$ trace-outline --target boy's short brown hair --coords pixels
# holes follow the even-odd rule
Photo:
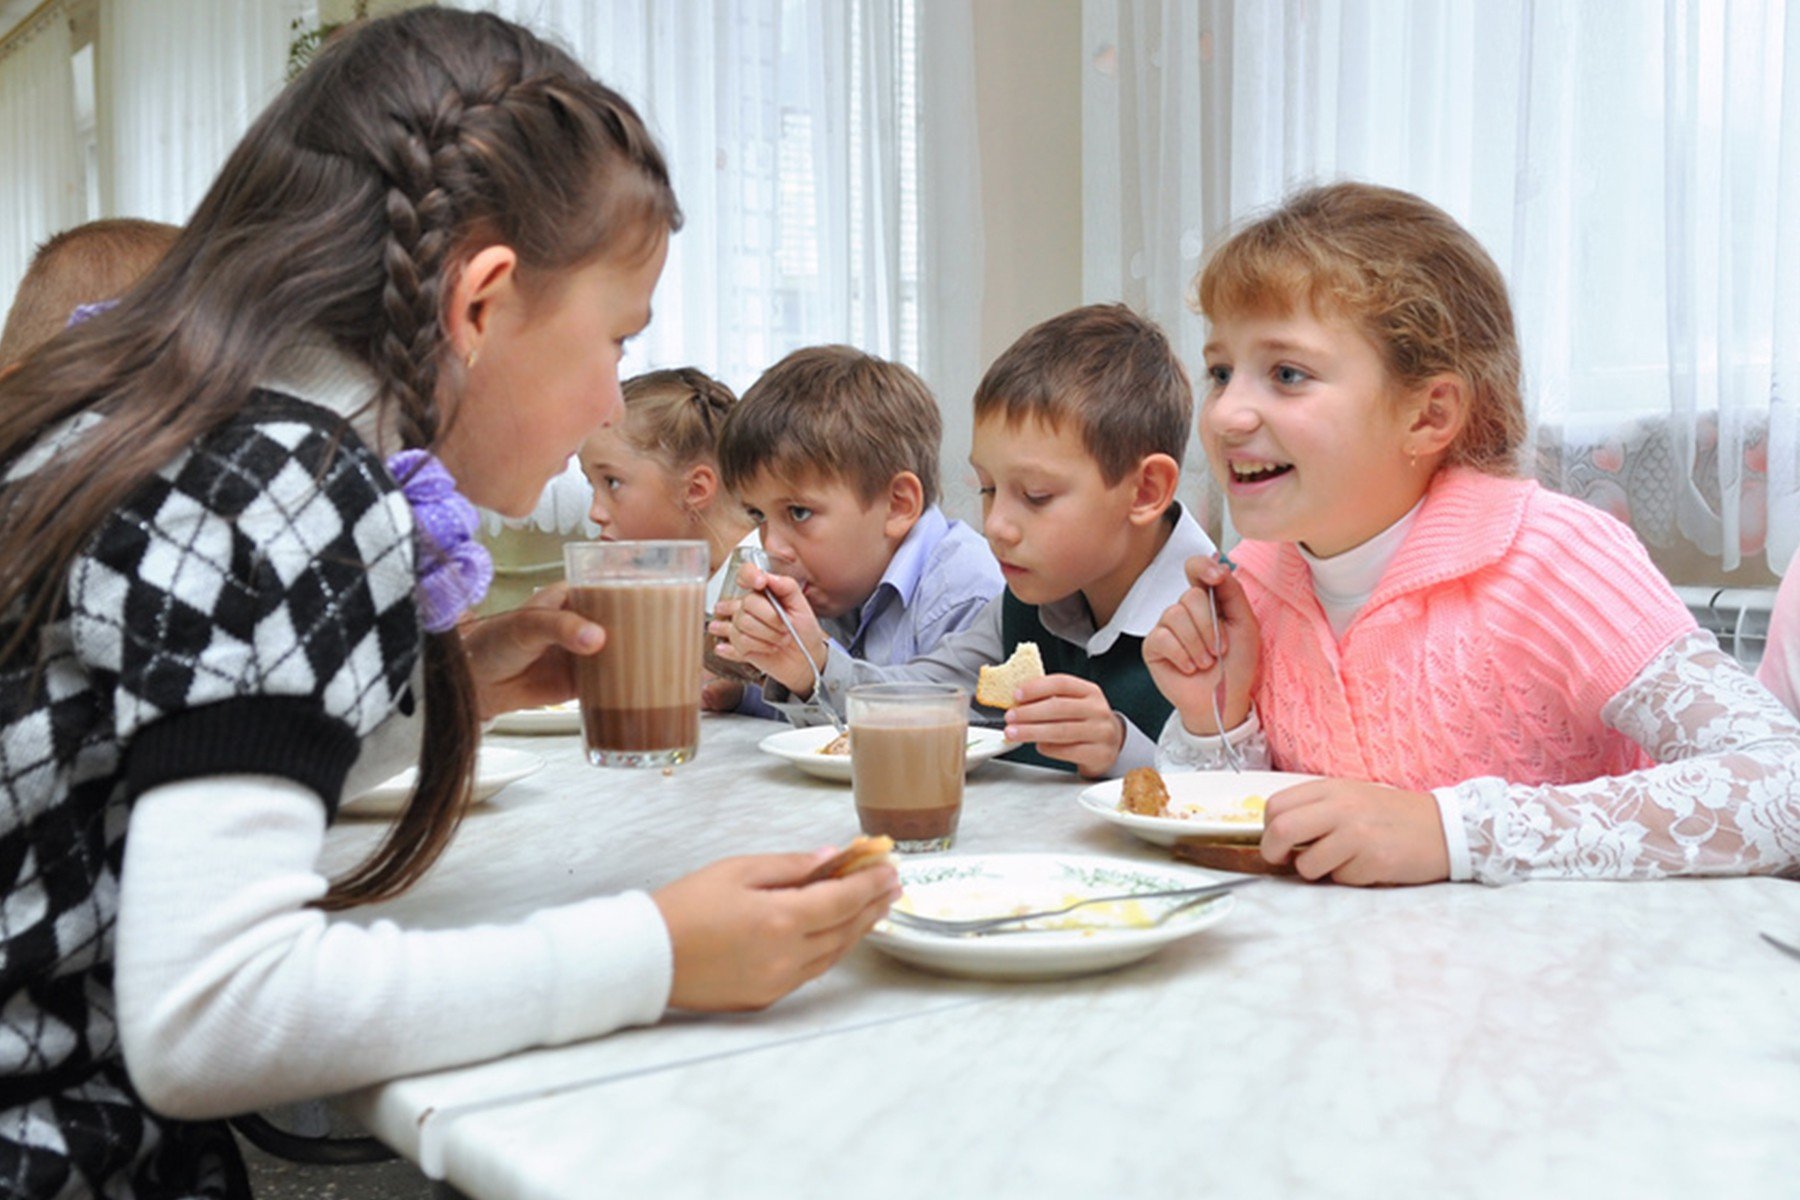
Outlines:
[[[181,230],[175,226],[132,217],[93,221],[56,234],[39,246],[16,292],[0,338],[0,368],[16,361],[66,327],[73,310],[79,305],[114,299],[126,292],[163,257]]]
[[[1121,304],[1096,304],[1071,310],[1028,329],[989,367],[974,396],[974,416],[977,421],[1000,415],[1009,425],[1033,418],[1056,428],[1072,421],[1108,486],[1115,484],[1150,454],[1163,453],[1182,463],[1193,413],[1193,392],[1187,372],[1159,326]]]
[[[764,473],[787,480],[814,479],[841,480],[855,489],[864,505],[874,502],[901,471],[919,477],[925,506],[937,503],[942,420],[936,402],[923,380],[908,368],[841,344],[796,350],[766,371],[743,395],[724,422],[719,444],[720,473],[726,487],[736,492]]]

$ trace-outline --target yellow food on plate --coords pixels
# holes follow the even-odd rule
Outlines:
[[[816,753],[826,755],[847,756],[850,752],[850,734],[846,732],[839,735],[821,747]]]

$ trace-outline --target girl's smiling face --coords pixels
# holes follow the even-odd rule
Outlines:
[[[1376,346],[1347,320],[1322,320],[1304,309],[1280,316],[1226,316],[1213,320],[1205,354],[1210,385],[1201,408],[1199,430],[1213,473],[1227,497],[1234,526],[1246,539],[1300,543],[1315,556],[1330,557],[1363,543],[1397,521],[1421,499],[1439,458],[1433,439],[1417,437],[1419,404],[1393,381]]]

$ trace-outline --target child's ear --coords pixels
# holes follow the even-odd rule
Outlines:
[[[709,464],[699,463],[690,467],[686,473],[683,491],[683,504],[690,512],[697,513],[704,511],[721,492],[721,484],[717,470]]]
[[[472,367],[491,328],[491,320],[496,302],[511,295],[516,289],[517,254],[511,247],[494,243],[479,250],[456,272],[445,311],[448,339],[456,356]]]
[[[1411,423],[1407,431],[1403,449],[1409,456],[1430,458],[1446,452],[1461,433],[1469,417],[1470,389],[1464,380],[1454,375],[1440,375],[1427,380],[1415,393]]]
[[[910,471],[902,471],[894,476],[889,485],[887,495],[887,514],[883,528],[884,537],[898,541],[907,535],[924,511],[923,487],[919,477]]]
[[[1132,503],[1128,518],[1133,525],[1143,526],[1151,524],[1160,518],[1174,499],[1180,476],[1180,466],[1173,457],[1163,453],[1153,453],[1140,460],[1134,475]]]

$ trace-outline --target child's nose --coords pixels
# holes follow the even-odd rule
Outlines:
[[[1202,411],[1202,422],[1221,434],[1250,432],[1258,424],[1260,417],[1249,388],[1240,385],[1234,380],[1209,398]]]
[[[791,564],[795,561],[791,545],[784,536],[765,525],[762,534],[762,546],[772,560],[779,564]]]
[[[596,488],[589,510],[588,517],[591,522],[603,528],[611,523],[610,512],[603,500],[603,493]]]
[[[1016,524],[999,501],[994,501],[984,519],[983,529],[984,535],[990,542],[1006,545],[1015,544],[1018,539],[1018,529]]]

